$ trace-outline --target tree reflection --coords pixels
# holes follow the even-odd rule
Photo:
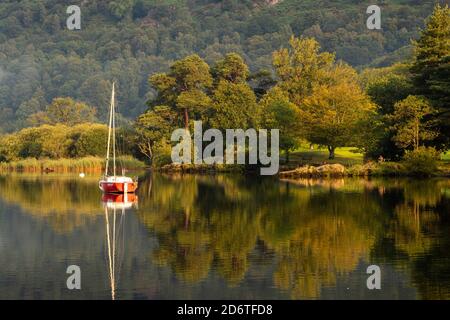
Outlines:
[[[94,177],[87,177],[83,179],[73,176],[19,175],[9,175],[7,176],[0,176],[0,196],[3,201],[7,203],[18,205],[25,211],[37,218],[46,220],[52,227],[57,232],[62,234],[70,232],[86,223],[86,219],[90,219],[103,213],[99,210],[100,194],[97,183],[98,179]]]
[[[194,175],[154,175],[140,181],[138,219],[148,232],[148,237],[157,239],[158,247],[141,254],[160,266],[171,270],[179,281],[191,284],[207,281],[214,275],[224,279],[229,287],[240,287],[262,264],[269,265],[272,284],[295,299],[320,298],[324,288],[336,286],[340,278],[346,278],[361,264],[390,264],[410,277],[421,298],[450,298],[450,281],[448,277],[450,264],[449,242],[450,180],[366,180],[358,179],[281,181],[229,175],[208,176]],[[103,219],[96,179],[9,176],[0,178],[0,196],[2,201],[19,206],[38,219],[45,219],[57,233],[68,233],[81,226],[89,219]]]
[[[251,264],[249,257],[259,240],[263,242],[265,247],[275,254],[276,268],[273,274],[273,281],[276,286],[290,293],[292,298],[319,298],[322,288],[336,285],[337,277],[346,275],[353,271],[361,261],[373,260],[372,253],[382,238],[391,237],[397,252],[404,251],[409,255],[423,255],[433,248],[433,237],[441,228],[439,214],[431,208],[441,202],[442,182],[429,182],[427,186],[415,185],[410,181],[383,181],[349,180],[278,182],[271,180],[254,180],[229,176],[186,176],[174,177],[157,176],[153,178],[153,189],[139,209],[139,218],[159,239],[159,248],[153,255],[162,265],[170,267],[181,280],[195,283],[207,277],[210,272],[217,272],[232,286],[239,285],[245,277]],[[421,192],[416,189],[421,188],[427,191]]]

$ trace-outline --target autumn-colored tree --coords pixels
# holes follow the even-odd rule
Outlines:
[[[329,153],[329,158],[334,159],[336,148],[357,144],[358,134],[358,127],[362,125],[370,113],[374,112],[375,108],[367,96],[360,87],[356,79],[356,73],[352,68],[345,65],[337,65],[327,75],[327,84],[321,84],[314,87],[311,94],[305,98],[301,106],[300,111],[302,122],[302,127],[305,133],[305,137],[311,142],[321,145],[327,146]]]
[[[327,75],[327,71],[331,68],[334,62],[334,55],[327,52],[320,53],[320,44],[313,38],[298,38],[292,37],[290,40],[290,48],[284,48],[273,53],[273,64],[280,81],[278,85],[287,93],[290,100],[295,104],[300,105],[306,97],[312,93],[314,87],[324,81]]]

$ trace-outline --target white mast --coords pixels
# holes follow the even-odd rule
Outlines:
[[[116,134],[115,121],[115,87],[113,82],[112,97],[112,119],[113,127],[112,131],[113,137],[113,176],[116,177],[116,137],[115,132]]]
[[[114,101],[114,83],[113,83],[111,100],[110,107],[109,121],[108,132],[107,152],[106,159],[106,163],[105,176],[108,176],[109,160],[110,152],[111,134],[113,122]]]

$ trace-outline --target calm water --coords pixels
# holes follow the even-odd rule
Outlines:
[[[281,182],[274,180],[224,176],[164,176],[142,177],[137,204],[127,210],[121,202],[103,204],[96,177],[0,175],[0,299],[283,299],[415,299],[450,299],[450,180],[349,180]],[[382,272],[382,290],[369,291],[366,286],[367,267],[373,264],[379,265]],[[81,267],[81,290],[68,290],[66,286],[66,268],[73,264]]]

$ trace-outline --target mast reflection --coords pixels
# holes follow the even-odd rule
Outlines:
[[[112,301],[116,299],[116,291],[119,280],[120,270],[123,259],[125,235],[125,212],[137,206],[138,202],[138,197],[134,194],[103,194],[102,201],[105,215],[106,229],[107,262]]]

